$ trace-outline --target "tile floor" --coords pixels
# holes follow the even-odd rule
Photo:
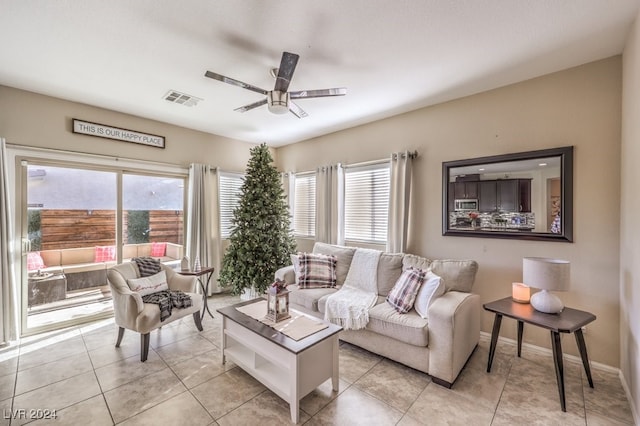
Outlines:
[[[116,329],[112,319],[24,339],[19,346],[0,349],[0,425],[19,425],[31,422],[23,414],[45,415],[47,410],[56,410],[57,420],[37,420],[33,424],[104,425],[161,425],[281,425],[290,423],[288,405],[235,365],[221,365],[220,352],[220,314],[213,319],[207,317],[203,323],[205,330],[199,334],[190,317],[152,333],[149,360],[142,364],[139,360],[139,335],[128,331],[120,348],[115,348]],[[429,376],[345,343],[340,345],[340,392],[333,392],[329,380],[301,401],[301,424],[314,425],[587,425],[633,425],[633,417],[617,374],[593,369],[595,389],[590,389],[579,364],[565,361],[567,413],[560,410],[551,355],[546,356],[523,349],[523,358],[516,358],[513,345],[499,343],[491,374],[485,373],[489,342],[483,339],[452,389],[446,389],[431,382]],[[239,301],[231,296],[212,296],[209,301],[214,309]]]

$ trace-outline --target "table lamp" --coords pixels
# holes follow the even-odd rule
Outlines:
[[[531,287],[537,288],[542,290],[531,296],[530,304],[538,311],[546,313],[558,313],[562,311],[564,306],[561,300],[556,296],[548,291],[566,291],[569,289],[570,277],[570,261],[535,257],[525,257],[523,260],[523,282]]]

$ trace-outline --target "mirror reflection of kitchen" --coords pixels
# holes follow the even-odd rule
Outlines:
[[[560,157],[552,157],[450,168],[448,192],[449,229],[456,230],[508,231],[519,232],[562,233],[562,226],[560,222],[561,192],[561,172]]]

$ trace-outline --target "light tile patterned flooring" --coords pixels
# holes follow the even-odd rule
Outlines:
[[[38,420],[33,424],[104,425],[118,424],[129,425],[280,425],[290,423],[289,405],[233,364],[222,366],[220,350],[220,314],[213,319],[206,317],[203,332],[198,333],[190,316],[151,334],[149,360],[142,364],[139,360],[139,335],[127,331],[120,349],[115,348],[116,328],[112,319],[22,340],[19,346],[0,349],[0,425],[20,425],[31,421],[21,417],[32,409],[56,410],[57,420]],[[552,358],[523,349],[523,358],[516,358],[513,345],[499,343],[491,374],[485,373],[489,343],[483,339],[451,390],[431,383],[429,376],[345,343],[340,345],[340,392],[333,392],[329,380],[301,401],[301,423],[309,425],[593,425],[633,425],[633,417],[618,377],[615,373],[593,370],[595,389],[589,388],[581,365],[565,361],[567,413],[560,410]],[[214,296],[209,299],[213,309],[239,301],[232,296]]]

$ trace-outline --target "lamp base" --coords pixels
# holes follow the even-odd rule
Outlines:
[[[556,296],[543,289],[532,296],[530,302],[534,309],[541,312],[554,314],[562,312],[564,305],[562,301]]]

